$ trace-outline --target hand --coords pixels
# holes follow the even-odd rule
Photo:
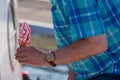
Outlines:
[[[77,76],[76,73],[75,73],[71,70],[70,69],[70,73],[68,79],[69,80],[75,80],[76,76]]]
[[[27,47],[22,46],[17,49],[17,53],[15,55],[15,59],[18,60],[19,63],[23,64],[27,64],[38,67],[43,66],[49,65],[45,60],[43,50],[37,49],[36,48],[31,46]]]

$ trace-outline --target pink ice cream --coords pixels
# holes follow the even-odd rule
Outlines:
[[[20,27],[19,31],[18,42],[20,46],[26,46],[30,45],[30,41],[31,29],[29,25],[25,22],[20,26]]]

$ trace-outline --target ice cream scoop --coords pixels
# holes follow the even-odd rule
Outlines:
[[[20,46],[26,46],[30,45],[30,41],[31,29],[29,25],[25,22],[20,26],[19,30],[18,43]]]

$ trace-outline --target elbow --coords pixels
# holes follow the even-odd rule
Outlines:
[[[100,45],[99,48],[101,49],[100,52],[103,52],[107,50],[108,48],[108,46],[107,41],[105,41],[100,44],[98,45]]]
[[[89,39],[87,39],[87,43],[88,42],[92,45],[94,50],[96,50],[96,53],[100,53],[106,51],[108,48],[107,39],[105,34],[101,35],[98,36],[94,37],[93,37]]]
[[[104,35],[102,35],[102,38],[97,41],[98,45],[98,47],[100,50],[100,52],[103,52],[107,50],[108,49],[108,45],[106,36]]]
[[[98,45],[95,47],[98,49],[96,49],[98,52],[99,53],[106,51],[108,49],[108,45],[106,37],[104,37],[100,39],[95,42],[94,45]]]

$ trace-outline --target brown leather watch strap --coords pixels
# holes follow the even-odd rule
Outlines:
[[[47,62],[54,67],[56,66],[55,62],[51,61],[52,62]]]

